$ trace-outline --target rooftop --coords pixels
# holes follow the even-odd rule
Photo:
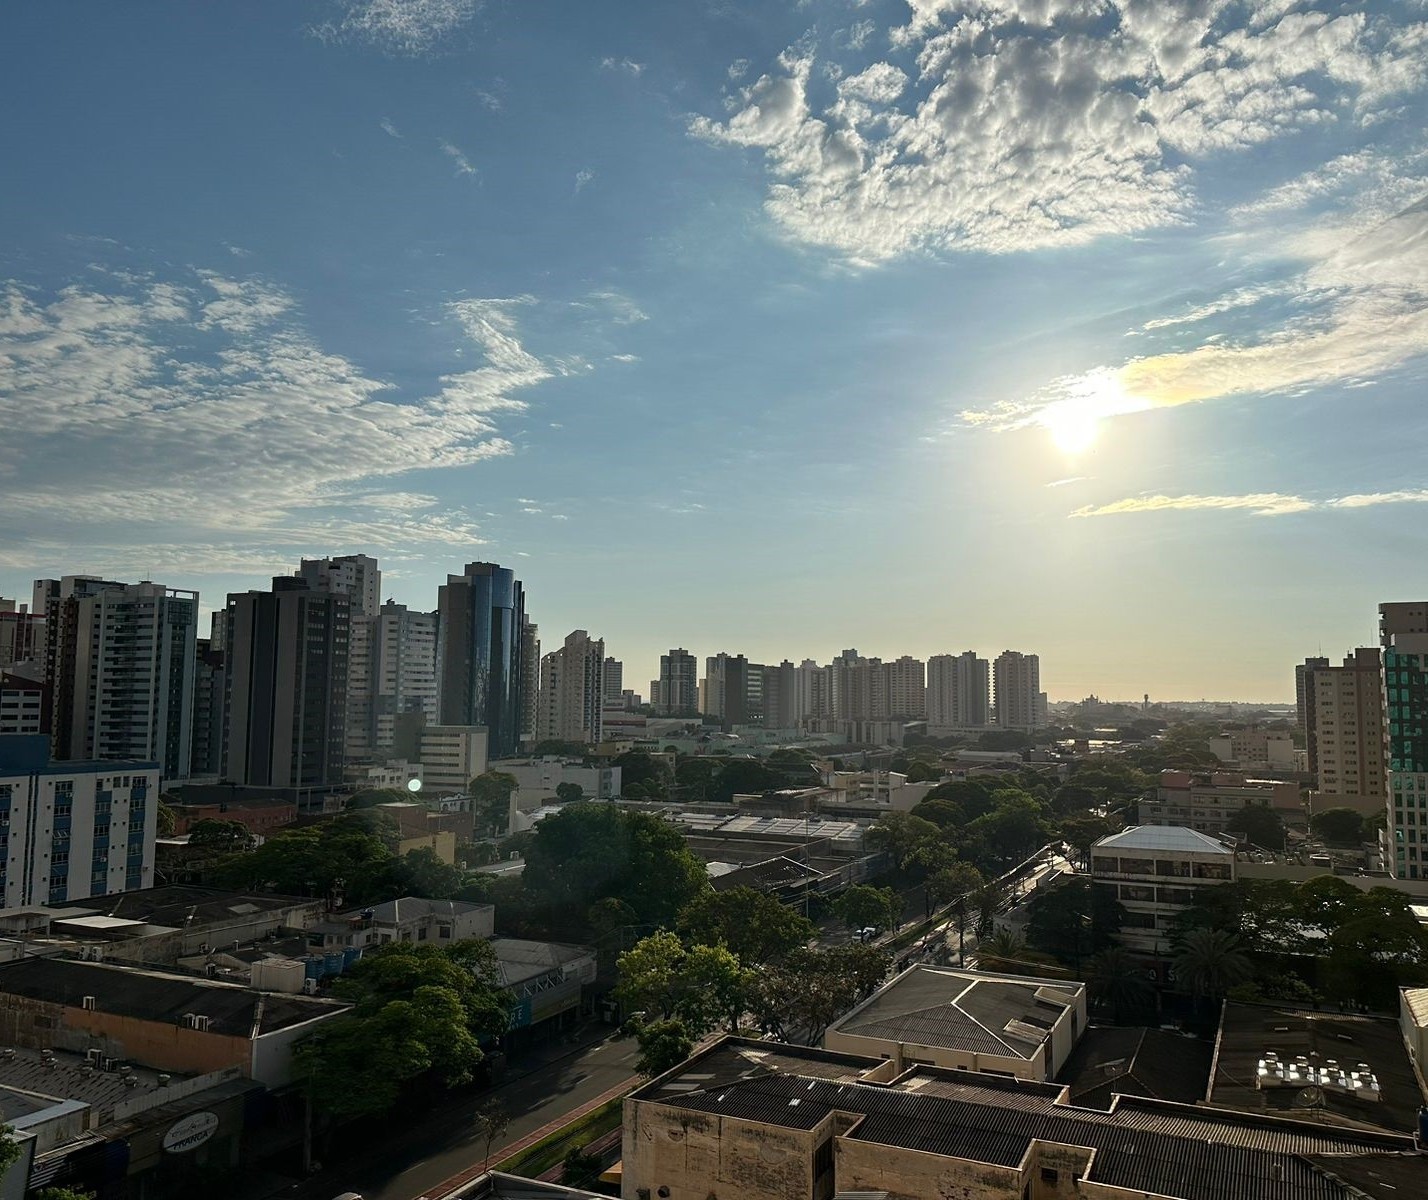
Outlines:
[[[1175,826],[1133,826],[1119,833],[1102,839],[1095,844],[1092,850],[1189,852],[1219,854],[1233,858],[1234,851],[1218,840],[1192,829]]]
[[[1114,1095],[1140,1096],[1190,1104],[1198,1103],[1206,1094],[1214,1051],[1212,1042],[1161,1029],[1137,1027],[1088,1027],[1059,1074],[1059,1082],[1068,1085],[1070,1099],[1079,1106],[1109,1109]]]
[[[160,927],[175,928],[216,923],[321,902],[307,898],[258,893],[241,893],[201,887],[173,885],[132,891],[108,896],[66,901],[50,908],[53,919],[88,917],[96,914]]]
[[[831,1033],[1031,1060],[1050,1036],[1053,1026],[1085,986],[1016,976],[999,976],[919,964],[910,967],[829,1029]]]
[[[76,1008],[85,996],[93,996],[95,1011],[178,1026],[189,1013],[210,1018],[207,1032],[243,1038],[262,1035],[339,1012],[347,1006],[335,1001],[313,997],[257,992],[241,985],[120,965],[55,958],[24,958],[0,965],[0,993]]]
[[[707,1054],[633,1092],[634,1099],[807,1132],[838,1112],[862,1115],[847,1128],[846,1138],[1013,1168],[1022,1163],[1034,1140],[1096,1150],[1085,1177],[1090,1182],[1180,1200],[1349,1200],[1352,1192],[1309,1159],[1314,1155],[1366,1174],[1376,1167],[1395,1175],[1387,1191],[1363,1190],[1384,1200],[1428,1193],[1428,1162],[1416,1156],[1413,1139],[1376,1132],[1342,1129],[1132,1097],[1118,1097],[1109,1112],[1075,1107],[1056,1086],[920,1066],[889,1085],[819,1079],[791,1060],[788,1068],[700,1086]],[[780,1056],[794,1061],[800,1056],[794,1047],[778,1047]],[[677,1095],[681,1084],[695,1085]]]
[[[1425,1103],[1396,1020],[1229,1002],[1223,1008],[1215,1071],[1208,1100],[1214,1105],[1250,1112],[1278,1113],[1320,1123],[1363,1126],[1407,1132],[1415,1129],[1418,1108]],[[1301,1056],[1314,1065],[1334,1063],[1348,1071],[1365,1062],[1379,1085],[1379,1100],[1368,1100],[1334,1087],[1256,1086],[1259,1062],[1271,1051],[1282,1061],[1292,1062]]]
[[[133,1100],[136,1096],[153,1092],[161,1086],[160,1079],[183,1078],[183,1076],[163,1076],[151,1070],[125,1063],[129,1069],[125,1074],[95,1068],[82,1054],[56,1050],[45,1056],[39,1050],[7,1048],[0,1050],[0,1088],[6,1089],[7,1105],[19,1108],[19,1094],[81,1101],[102,1112],[112,1110],[115,1105]],[[134,1078],[136,1083],[126,1082],[126,1078]]]
[[[510,988],[528,980],[560,968],[569,963],[594,956],[594,949],[580,946],[511,938],[492,938],[488,941],[495,953],[501,983]]]
[[[404,897],[372,906],[373,921],[379,924],[399,924],[410,921],[424,920],[431,917],[464,915],[484,910],[494,910],[492,905],[451,900],[436,900],[413,897]]]

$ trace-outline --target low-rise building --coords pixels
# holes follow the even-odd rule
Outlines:
[[[516,1000],[510,1023],[510,1032],[519,1035],[520,1031],[579,1012],[586,997],[585,989],[595,983],[598,967],[596,950],[590,947],[508,938],[492,938],[490,943],[496,955],[499,979]]]
[[[580,787],[584,800],[608,800],[620,796],[622,769],[607,763],[589,764],[582,760],[551,756],[535,758],[504,759],[494,762],[491,769],[512,775],[517,781],[519,791],[517,801],[521,811],[529,811],[558,798],[558,789],[566,783]]]
[[[1291,732],[1250,727],[1231,731],[1209,741],[1210,750],[1222,763],[1244,770],[1268,769],[1290,771],[1295,769],[1294,744]]]
[[[43,715],[45,705],[45,685],[40,681],[27,676],[0,671],[0,736],[23,734],[34,735],[44,732]]]
[[[1264,805],[1286,818],[1303,820],[1303,811],[1299,786],[1294,781],[1255,779],[1233,773],[1168,770],[1161,773],[1156,795],[1144,797],[1139,804],[1140,821],[1145,825],[1180,826],[1213,835],[1227,832],[1229,823],[1247,806]]]
[[[756,1200],[862,1195],[897,1200],[955,1197],[959,1200],[1294,1200],[1395,1200],[1428,1193],[1428,1165],[1409,1136],[1323,1125],[1136,1097],[1117,1096],[1108,1111],[1078,1107],[1059,1085],[919,1065],[897,1075],[888,1061],[728,1037],[637,1089],[624,1102],[622,1195],[629,1200],[705,1200],[711,1196]]]
[[[1235,852],[1223,843],[1203,833],[1185,827],[1141,825],[1132,827],[1095,843],[1091,850],[1091,873],[1093,884],[1110,888],[1127,912],[1118,936],[1127,949],[1147,955],[1163,955],[1169,951],[1169,939],[1178,915],[1194,904],[1198,889],[1230,882],[1236,878]]]
[[[1088,1022],[1086,989],[1083,983],[990,974],[918,964],[908,968],[827,1029],[823,1041],[826,1050],[890,1059],[898,1072],[917,1063],[1044,1081],[1052,1079],[1061,1068]]]
[[[114,963],[28,957],[0,965],[0,1044],[37,1050],[66,1050],[103,1060],[134,1061],[160,1071],[200,1075],[230,1068],[273,1089],[291,1081],[291,1047],[320,1023],[340,1017],[350,1007],[340,1002],[311,996],[268,993],[240,985]]]
[[[188,834],[194,825],[205,820],[238,823],[255,836],[263,837],[294,822],[299,814],[296,802],[278,796],[203,803],[171,805],[175,820],[174,835]]]
[[[450,900],[405,897],[316,921],[307,930],[310,945],[325,950],[359,949],[394,942],[448,944],[465,940],[491,938],[494,928],[494,909],[492,905]]]

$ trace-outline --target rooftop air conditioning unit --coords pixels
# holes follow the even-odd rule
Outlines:
[[[97,998],[93,995],[86,995],[82,997],[82,1009],[86,1011],[96,1011],[97,1005]]]

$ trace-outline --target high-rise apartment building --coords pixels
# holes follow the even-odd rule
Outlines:
[[[296,788],[338,784],[343,776],[350,619],[350,599],[342,592],[317,590],[301,577],[276,577],[270,591],[230,594],[227,603],[225,659],[226,689],[223,775],[233,782],[248,785]]]
[[[650,700],[659,715],[672,716],[692,715],[700,709],[697,660],[695,656],[682,648],[673,648],[660,657],[660,671],[656,692]]]
[[[980,728],[990,724],[990,663],[969,650],[959,655],[938,655],[928,659],[927,666],[927,719],[929,727],[954,728]]]
[[[605,661],[603,640],[591,638],[586,630],[576,630],[567,636],[562,647],[544,656],[541,661],[541,680],[538,705],[537,739],[543,741],[553,739],[597,745],[602,739],[602,712],[605,700],[603,678]]]
[[[39,734],[0,738],[0,813],[8,852],[0,857],[0,906],[11,907],[59,903],[153,886],[160,768],[156,762],[55,762],[49,756],[49,737]]]
[[[381,576],[378,559],[359,554],[320,559],[303,559],[296,574],[314,591],[345,595],[349,601],[348,675],[346,686],[346,712],[344,736],[344,760],[350,764],[370,760],[373,751],[375,690],[376,684],[373,659],[381,590]]]
[[[1326,657],[1312,657],[1295,666],[1296,709],[1298,725],[1305,738],[1308,771],[1317,772],[1317,763],[1314,704],[1315,700],[1312,678],[1314,671],[1330,667],[1330,660]]]
[[[995,708],[995,722],[998,727],[1008,729],[1032,730],[1045,723],[1045,696],[1040,690],[1038,655],[1008,650],[997,656],[993,664],[993,700]]]
[[[489,751],[492,758],[510,757],[517,754],[525,715],[523,651],[526,643],[523,587],[512,570],[490,563],[469,563],[462,575],[450,575],[438,594],[438,699],[441,725],[484,726],[489,730]]]
[[[57,761],[157,761],[165,779],[182,779],[190,776],[192,711],[199,593],[174,589],[148,582],[133,584],[67,577],[48,606],[46,665],[52,705],[52,754]]]
[[[1380,635],[1387,750],[1387,854],[1390,868],[1395,877],[1413,879],[1428,878],[1428,602],[1380,604]]]
[[[1318,787],[1315,802],[1315,809],[1346,806],[1368,814],[1381,811],[1388,797],[1384,750],[1383,691],[1380,649],[1361,647],[1345,658],[1341,667],[1316,666],[1309,677],[1310,709],[1313,715]]]
[[[538,719],[538,702],[541,649],[538,625],[527,618],[523,620],[521,634],[521,688],[520,692],[521,704],[519,735],[518,739],[521,744],[535,744]]]
[[[926,667],[923,661],[910,656],[904,656],[883,665],[887,680],[886,689],[887,717],[914,720],[924,719],[926,715]]]
[[[751,667],[746,657],[721,652],[706,659],[703,711],[709,716],[718,719],[725,730],[750,723],[750,685]],[[762,678],[759,670],[758,702],[761,710],[762,700]]]
[[[218,777],[222,771],[222,754],[224,715],[226,695],[225,647],[225,610],[212,613],[209,637],[198,639],[196,648],[192,738],[191,773],[194,777]]]
[[[623,663],[613,657],[606,657],[603,666],[603,699],[610,707],[619,707],[624,701]]]
[[[389,601],[378,609],[371,639],[371,670],[373,685],[371,745],[378,755],[392,751],[398,715],[419,711],[431,725],[437,721],[436,652],[437,614],[409,610],[406,606]]]

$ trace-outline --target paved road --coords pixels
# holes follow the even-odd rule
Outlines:
[[[327,1200],[345,1190],[356,1190],[367,1200],[413,1200],[465,1169],[480,1164],[486,1145],[471,1132],[474,1110],[495,1099],[513,1115],[509,1128],[492,1149],[492,1162],[498,1161],[502,1149],[610,1089],[632,1075],[639,1048],[633,1039],[619,1039],[600,1043],[480,1095],[465,1098],[445,1112],[435,1113],[425,1125],[377,1147],[361,1161],[349,1161],[341,1171],[329,1169],[302,1190],[310,1200]]]

